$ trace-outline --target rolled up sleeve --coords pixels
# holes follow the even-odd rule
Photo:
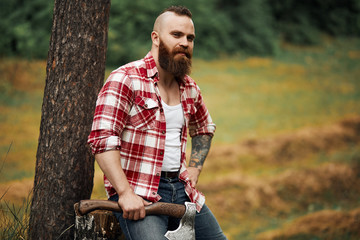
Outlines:
[[[109,150],[120,149],[121,145],[121,134],[124,127],[132,104],[133,98],[131,82],[123,71],[118,72],[114,71],[109,77],[100,92],[97,99],[91,132],[88,138],[88,143],[90,146],[93,154],[104,152]]]

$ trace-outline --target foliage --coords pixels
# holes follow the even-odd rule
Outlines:
[[[222,9],[222,12],[226,13],[232,26],[226,37],[231,36],[233,48],[226,49],[232,51],[239,51],[239,48],[249,54],[264,55],[273,55],[276,53],[278,44],[275,30],[273,27],[273,17],[268,4],[267,0],[253,0],[255,1],[238,0],[234,1],[226,0],[227,1],[218,2],[218,8]]]
[[[175,0],[170,3],[176,5],[184,5],[191,9],[196,28],[196,41],[195,56],[206,59],[213,58],[223,55],[235,55],[239,53],[244,53],[250,55],[276,55],[279,51],[281,41],[302,45],[320,44],[320,34],[324,33],[336,36],[360,36],[360,4],[358,0],[307,0],[303,1],[291,0],[286,1],[278,0],[256,0],[252,1],[240,0],[199,0],[195,1],[187,0]],[[29,1],[19,0],[12,1],[1,1],[0,6],[0,30],[3,36],[0,40],[0,56],[16,56],[36,58],[46,58],[51,28],[52,10],[53,5],[52,1],[38,0]],[[150,48],[150,35],[154,20],[161,10],[169,6],[168,1],[154,0],[150,2],[143,0],[112,0],[109,27],[107,61],[108,65],[119,65],[143,57]]]
[[[52,3],[51,1],[39,0],[26,1],[22,0],[14,0],[10,1],[0,1],[0,29],[2,36],[0,39],[0,56],[19,56],[33,58],[46,58],[48,49],[50,33],[51,29]]]
[[[270,6],[272,9],[276,24],[276,30],[280,33],[282,33],[285,40],[297,44],[305,44],[303,45],[318,43],[320,31],[335,36],[360,36],[360,3],[356,0],[348,0],[344,1],[340,0],[329,0],[325,1],[321,0],[306,0],[302,1],[292,0],[285,1],[279,0],[272,0]]]

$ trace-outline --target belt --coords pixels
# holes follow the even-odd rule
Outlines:
[[[168,178],[177,178],[179,175],[179,171],[174,172],[162,171],[161,173],[161,177]]]

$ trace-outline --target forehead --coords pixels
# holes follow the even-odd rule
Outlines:
[[[164,13],[163,19],[161,26],[162,30],[167,32],[176,31],[181,31],[187,34],[194,34],[195,31],[194,26],[192,19],[187,16],[183,16],[175,15],[177,14],[170,12],[166,12],[168,13]]]

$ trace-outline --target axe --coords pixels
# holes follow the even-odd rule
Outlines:
[[[185,205],[168,203],[158,202],[144,207],[145,209],[146,215],[165,215],[177,218],[181,218],[179,226],[176,230],[172,231],[168,231],[165,235],[166,238],[170,240],[195,240],[195,236],[194,223],[196,212],[196,207],[194,203],[186,202],[185,201]],[[92,211],[97,210],[107,210],[111,211],[122,212],[122,211],[117,202],[106,200],[82,200],[77,204],[76,210],[80,215],[84,215]]]

